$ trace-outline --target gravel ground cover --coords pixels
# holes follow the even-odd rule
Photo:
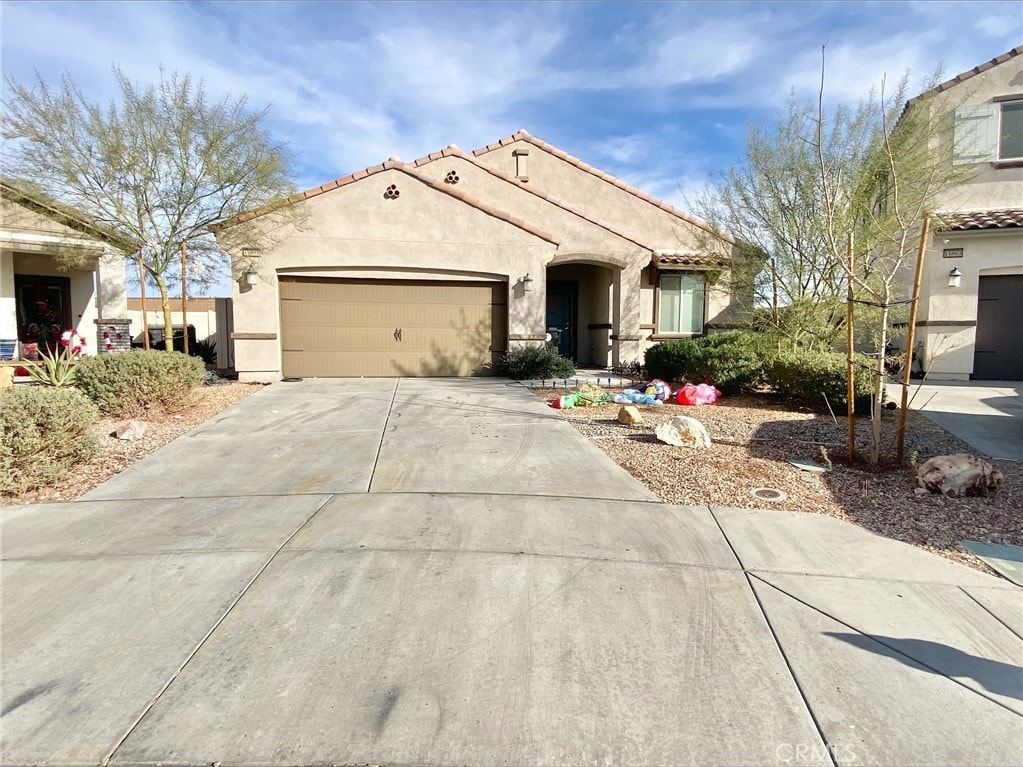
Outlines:
[[[103,418],[92,428],[101,443],[97,454],[91,461],[74,469],[64,481],[59,484],[34,490],[19,496],[0,495],[0,505],[67,501],[74,500],[174,439],[216,415],[228,407],[258,390],[262,385],[231,382],[195,388],[187,405],[178,414],[154,414],[147,418],[134,419],[147,423],[143,437],[130,441],[120,440],[112,436],[116,426],[126,420],[122,418]]]
[[[906,467],[885,466],[873,469],[846,465],[846,421],[788,406],[768,395],[723,398],[714,404],[694,407],[667,404],[657,407],[637,406],[645,421],[642,426],[627,426],[617,422],[618,404],[555,411],[668,504],[771,508],[832,515],[855,523],[877,533],[918,546],[969,566],[991,572],[981,560],[957,547],[961,539],[1023,545],[1023,497],[1019,493],[1023,472],[1018,462],[991,461],[1006,476],[1003,486],[988,497],[951,499],[915,493],[915,464],[937,455],[975,452],[967,445],[914,411],[907,414]],[[678,415],[694,417],[705,425],[714,443],[709,449],[670,446],[655,439],[655,426]],[[882,426],[884,445],[894,445],[899,411],[885,411]],[[832,464],[831,470],[821,474],[808,473],[786,462],[791,458]],[[765,487],[779,489],[788,495],[783,502],[766,502],[750,496],[752,490]],[[869,421],[860,418],[857,424],[857,449],[864,452],[869,442]],[[572,390],[534,389],[534,395],[548,402]]]
[[[1003,487],[986,498],[946,499],[940,496],[915,494],[913,466],[871,468],[845,465],[845,421],[784,405],[769,397],[727,397],[711,406],[688,407],[668,403],[659,407],[638,407],[646,422],[641,426],[627,426],[617,422],[618,404],[558,411],[559,414],[668,504],[772,508],[827,514],[854,522],[882,535],[910,543],[981,570],[990,571],[982,561],[960,549],[956,541],[964,539],[1023,545],[1023,497],[1019,493],[1023,469],[1016,461],[993,461],[1006,477]],[[64,482],[21,495],[0,497],[0,504],[71,501],[260,388],[258,384],[229,383],[197,387],[188,406],[178,413],[150,416],[143,438],[122,442],[111,435],[121,419],[103,418],[94,428],[101,445],[96,457],[70,474]],[[920,463],[933,456],[972,451],[970,447],[915,412],[908,413],[906,455]],[[707,427],[714,444],[708,449],[673,447],[659,442],[653,433],[657,425],[679,414],[695,417]],[[823,474],[811,474],[786,463],[787,459],[802,459],[824,464],[830,459],[833,469]],[[786,492],[787,500],[771,503],[751,497],[750,491],[764,486]],[[898,413],[886,411],[883,428],[886,444],[893,444]],[[868,422],[857,423],[857,448],[863,451],[868,443]],[[571,389],[535,389],[533,394],[548,402]]]

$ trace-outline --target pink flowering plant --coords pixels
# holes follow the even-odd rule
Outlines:
[[[85,353],[86,339],[72,329],[64,332],[61,336],[59,343],[59,347],[51,351],[40,351],[40,362],[29,364],[25,366],[29,376],[38,383],[49,386],[61,387],[70,385],[73,381],[75,370],[74,363]]]

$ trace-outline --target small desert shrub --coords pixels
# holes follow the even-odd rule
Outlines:
[[[753,333],[734,331],[689,339],[668,340],[651,347],[646,354],[646,368],[651,378],[661,378],[668,381],[681,381],[712,384],[725,393],[733,394],[763,384],[767,366],[774,353],[768,339]]]
[[[505,353],[496,366],[494,371],[497,375],[519,380],[566,378],[571,377],[576,372],[573,362],[545,346],[526,346],[512,349]]]
[[[814,409],[826,410],[825,395],[833,409],[844,411],[847,407],[847,376],[846,357],[844,353],[812,351],[796,348],[778,353],[768,369],[768,381],[778,392]],[[871,372],[864,366],[869,365],[869,358],[857,355],[855,369],[855,405],[858,412],[868,413],[871,393]]]
[[[123,417],[137,416],[154,409],[172,413],[183,406],[193,388],[199,383],[205,371],[202,359],[175,352],[149,350],[95,356],[83,359],[77,366],[75,385],[96,402],[103,413]]]
[[[18,494],[53,483],[64,477],[73,467],[90,459],[97,451],[97,441],[89,428],[100,418],[97,408],[84,394],[74,388],[37,386],[18,386],[0,393],[0,491],[7,494]]]

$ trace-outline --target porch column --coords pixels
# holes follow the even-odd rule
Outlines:
[[[96,270],[97,296],[97,307],[98,315],[101,320],[110,319],[127,319],[126,273],[124,256],[121,252],[105,247],[104,254],[97,259]]]
[[[14,281],[13,250],[1,250],[0,255],[0,340],[12,340],[17,339],[17,326]]]
[[[637,361],[642,362],[641,349],[640,312],[640,285],[642,266],[635,264],[630,264],[625,267],[615,270],[613,277],[612,348],[612,366],[624,365]]]

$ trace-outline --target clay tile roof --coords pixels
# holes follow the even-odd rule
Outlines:
[[[726,267],[729,259],[688,251],[656,251],[651,264],[659,268],[685,267],[706,268]]]
[[[546,142],[522,130],[502,139],[498,142],[473,151],[475,157],[500,148],[515,141],[524,141],[532,144],[554,156],[617,187],[687,222],[723,238],[727,242],[735,244],[734,238],[726,232],[720,232],[707,222],[697,217],[682,211],[665,202],[653,197],[630,185],[612,176],[594,168],[581,160]]]
[[[465,193],[448,185],[425,176],[415,170],[413,165],[398,164],[396,168],[426,185],[436,190],[444,193],[480,210],[486,214],[504,221],[533,235],[559,246],[561,241],[552,234],[533,226],[526,222],[514,217],[471,195]]]
[[[449,147],[442,152],[429,155],[414,161],[415,167],[419,167],[435,160],[435,154],[439,157],[456,157],[470,163],[481,170],[493,176],[509,183],[564,210],[646,250],[653,250],[653,246],[637,239],[620,229],[592,216],[568,203],[553,197],[542,191],[500,171],[476,159],[475,153],[467,154],[456,148]]]
[[[1023,54],[1023,45],[1014,48],[992,59],[969,70],[962,72],[907,101],[902,112],[903,117],[912,106],[926,97],[934,95],[949,89],[1006,61]]]
[[[948,232],[1014,228],[1023,227],[1023,208],[942,213],[938,214],[939,222],[936,230]]]

